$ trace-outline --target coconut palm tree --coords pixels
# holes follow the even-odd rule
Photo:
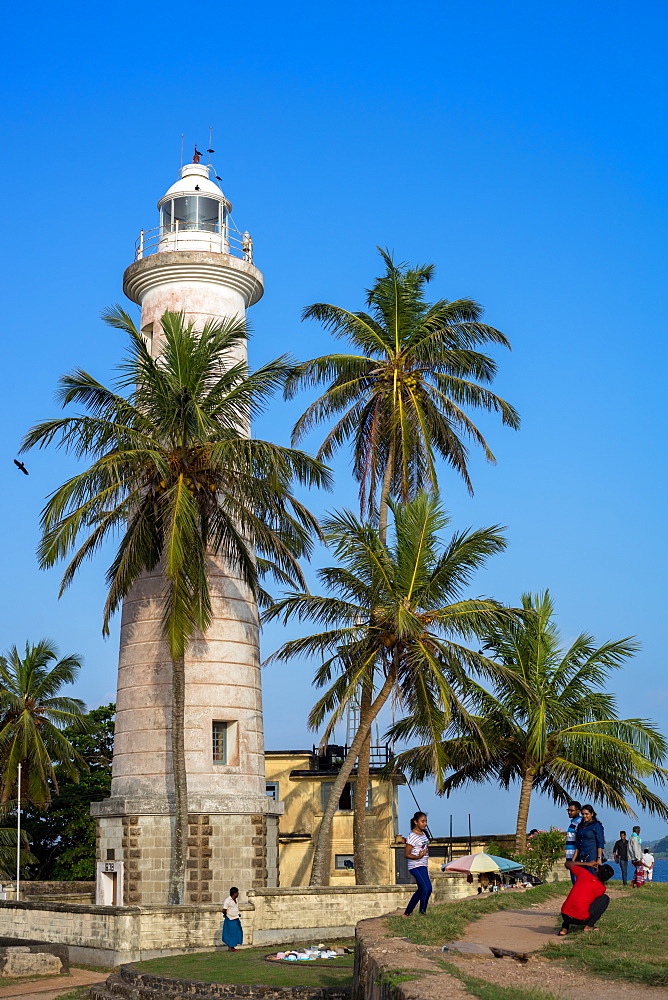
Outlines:
[[[633,816],[627,796],[634,798],[643,808],[667,818],[668,805],[645,784],[648,780],[665,786],[668,772],[663,766],[668,756],[668,742],[650,722],[640,719],[618,719],[614,697],[600,689],[611,671],[622,666],[639,648],[631,637],[598,645],[593,636],[583,633],[565,650],[553,618],[553,603],[548,591],[540,595],[523,594],[522,606],[527,615],[493,621],[482,649],[510,669],[496,678],[492,692],[471,681],[468,698],[471,717],[457,720],[440,748],[452,772],[444,779],[436,775],[438,791],[445,794],[468,784],[493,780],[506,789],[513,781],[520,784],[515,849],[519,854],[525,850],[529,807],[533,791],[548,793],[556,802],[565,804],[576,796],[599,801]],[[406,717],[393,728],[395,738],[424,737],[424,745],[398,755],[397,765],[418,781],[434,774],[429,728],[415,718]]]
[[[6,807],[15,797],[19,763],[22,769],[22,798],[41,809],[46,809],[50,803],[52,789],[59,792],[55,765],[71,780],[78,781],[80,769],[88,769],[85,761],[62,732],[66,726],[84,732],[89,728],[84,716],[85,706],[81,700],[61,694],[62,686],[74,682],[81,666],[81,658],[74,654],[59,659],[57,647],[46,638],[34,645],[27,643],[22,655],[14,645],[0,659],[0,804]]]
[[[354,353],[327,355],[299,364],[286,382],[285,395],[290,399],[300,388],[325,385],[325,392],[310,405],[294,427],[293,444],[319,424],[334,421],[316,457],[327,461],[347,440],[353,444],[353,472],[360,485],[360,514],[378,512],[381,541],[386,541],[389,498],[407,500],[423,489],[437,490],[436,456],[440,456],[460,475],[472,493],[466,440],[481,446],[490,462],[495,459],[483,436],[465,411],[470,408],[498,412],[506,425],[517,428],[520,421],[516,409],[488,389],[498,370],[493,359],[478,349],[490,343],[511,347],[502,332],[481,322],[482,306],[470,299],[425,301],[425,287],[434,277],[434,265],[415,267],[395,263],[390,253],[379,249],[386,271],[366,294],[367,311],[354,312],[328,303],[315,303],[304,310],[303,317],[317,319],[336,336],[346,340]],[[362,883],[368,882],[364,831],[370,740],[365,741],[358,760],[358,795],[355,808],[356,879]],[[370,706],[371,691],[364,686],[360,694],[360,722],[364,721]]]
[[[92,463],[52,493],[42,515],[41,567],[48,567],[71,554],[61,585],[61,594],[85,559],[93,555],[108,536],[121,536],[116,553],[107,573],[108,594],[103,617],[103,631],[107,634],[109,620],[140,575],[161,566],[165,581],[162,623],[172,662],[172,711],[171,742],[176,804],[176,823],[169,901],[183,900],[187,830],[187,793],[183,736],[184,702],[184,657],[190,638],[208,628],[212,617],[207,565],[209,556],[222,556],[260,600],[268,599],[259,582],[268,573],[283,583],[303,580],[297,559],[309,553],[317,522],[290,490],[293,479],[307,485],[329,486],[328,470],[304,453],[248,437],[248,425],[289,374],[289,360],[283,356],[253,372],[234,356],[248,336],[243,320],[207,323],[200,334],[181,314],[165,313],[161,321],[165,344],[159,357],[153,359],[129,316],[119,306],[106,314],[107,322],[128,334],[131,349],[111,390],[84,371],[76,371],[61,380],[60,397],[63,405],[81,404],[88,413],[60,417],[37,425],[26,435],[22,450],[52,444]]]
[[[482,447],[488,460],[495,461],[488,444],[466,413],[466,407],[499,413],[504,424],[517,429],[520,419],[514,407],[487,389],[498,372],[494,360],[476,348],[489,342],[511,347],[502,332],[480,321],[484,309],[472,299],[425,301],[424,287],[434,277],[434,265],[413,268],[395,262],[389,252],[378,248],[386,270],[366,294],[367,311],[354,312],[328,303],[316,303],[304,309],[303,318],[317,319],[337,337],[348,340],[355,353],[325,355],[297,365],[285,383],[285,396],[290,399],[301,388],[325,385],[327,390],[301,415],[292,433],[295,444],[317,425],[336,419],[316,457],[326,461],[349,439],[353,445],[353,471],[360,485],[361,513],[379,511],[381,536],[386,530],[388,500],[393,497],[406,501],[422,489],[437,490],[436,455],[453,467],[473,493],[468,467],[467,439]]]
[[[329,869],[331,824],[340,797],[371,726],[390,696],[394,696],[410,713],[418,713],[431,730],[435,770],[441,769],[440,741],[451,720],[466,712],[459,693],[472,669],[493,678],[502,667],[465,645],[466,641],[485,634],[497,617],[513,614],[490,600],[462,597],[471,576],[492,555],[506,548],[498,526],[455,534],[445,546],[437,538],[450,522],[435,497],[422,492],[406,505],[390,504],[394,522],[394,540],[384,546],[374,525],[362,521],[350,512],[336,513],[323,523],[324,536],[338,559],[338,565],[321,569],[317,575],[328,592],[324,597],[306,592],[289,594],[266,611],[263,618],[317,622],[324,630],[285,643],[270,659],[289,662],[293,657],[317,656],[321,661],[314,683],[327,689],[310,713],[309,724],[316,729],[328,718],[326,737],[362,686],[372,691],[371,704],[334,783],[315,842],[310,885],[326,884]]]

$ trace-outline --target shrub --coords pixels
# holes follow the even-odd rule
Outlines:
[[[524,866],[526,872],[544,881],[556,862],[565,855],[565,832],[552,826],[549,831],[539,831],[527,839],[526,850],[521,854],[513,854],[512,858]]]

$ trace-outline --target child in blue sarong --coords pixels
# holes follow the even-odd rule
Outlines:
[[[232,887],[228,896],[223,905],[224,922],[222,933],[222,940],[228,947],[231,952],[236,951],[237,947],[243,943],[243,931],[240,919],[238,902],[239,890],[237,887]]]

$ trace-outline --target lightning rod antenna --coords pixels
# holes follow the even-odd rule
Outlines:
[[[180,167],[181,169],[183,165],[184,143],[184,133],[181,134],[180,153]]]

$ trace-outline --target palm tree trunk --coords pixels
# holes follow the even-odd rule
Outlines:
[[[347,756],[336,778],[315,839],[313,860],[309,885],[312,886],[328,884],[331,859],[331,828],[334,815],[337,810],[340,797],[373,722],[390,695],[395,682],[396,670],[394,665],[389,671],[382,688],[369,710],[367,722],[360,725]]]
[[[172,762],[175,796],[175,822],[172,846],[172,862],[168,894],[168,903],[178,905],[184,903],[186,858],[188,830],[187,778],[186,774],[184,740],[185,692],[185,672],[184,655],[172,659],[172,705],[171,738]]]
[[[366,885],[372,882],[367,848],[366,825],[366,804],[369,782],[371,738],[371,727],[362,745],[357,762],[357,777],[354,796],[353,843],[356,885]],[[372,693],[371,685],[367,684],[363,687],[360,705],[360,727],[366,724],[366,719],[371,705]]]
[[[387,463],[384,474],[379,505],[379,534],[380,540],[383,545],[387,544],[387,536],[388,514],[389,509],[388,504],[395,460],[395,445],[393,440],[389,447]]]
[[[524,853],[526,846],[526,839],[530,801],[531,797],[534,774],[533,768],[526,767],[523,773],[518,811],[515,841],[514,853]]]

